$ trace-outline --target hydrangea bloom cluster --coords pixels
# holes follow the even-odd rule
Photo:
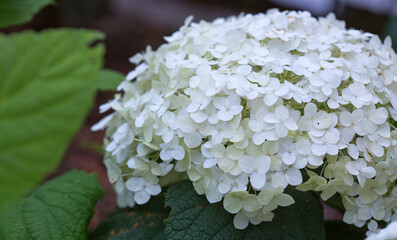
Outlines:
[[[338,192],[341,196],[345,207],[344,221],[360,227],[369,222],[372,229],[377,229],[376,221],[389,222],[397,217],[397,132],[394,125],[397,120],[397,61],[389,37],[383,44],[376,35],[346,28],[344,22],[336,20],[333,14],[317,20],[307,12],[269,10],[266,14],[250,14],[207,22],[191,23],[191,18],[156,51],[149,47],[129,60],[138,66],[129,73],[118,89],[124,91],[100,108],[101,112],[115,110],[92,128],[96,130],[107,127],[105,143],[107,153],[105,159],[110,181],[114,184],[120,207],[146,203],[152,195],[160,194],[162,186],[188,176],[198,194],[204,194],[210,203],[223,201],[224,208],[235,215],[234,222],[236,228],[243,229],[249,225],[272,220],[275,208],[294,204],[294,199],[283,191],[290,185],[304,191],[310,190],[319,191],[325,201]],[[302,173],[310,177],[303,183]]]

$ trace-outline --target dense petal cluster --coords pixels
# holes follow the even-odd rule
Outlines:
[[[156,51],[149,47],[129,60],[138,66],[126,76],[126,80],[118,87],[121,92],[111,101],[101,107],[101,111],[115,110],[92,128],[99,129],[107,128],[105,141],[107,153],[105,159],[110,181],[114,184],[120,207],[146,203],[152,195],[160,194],[161,187],[187,177],[191,180],[198,194],[204,194],[211,203],[222,201],[226,210],[236,215],[234,222],[236,228],[242,229],[249,225],[272,220],[274,209],[294,204],[294,199],[283,191],[290,185],[304,191],[312,190],[321,192],[322,199],[326,200],[337,193],[341,194],[345,209],[344,221],[360,227],[373,220],[389,222],[397,217],[397,133],[395,126],[397,119],[397,60],[388,37],[383,44],[378,36],[346,28],[344,22],[336,20],[333,14],[317,19],[304,12],[270,10],[265,14],[250,14],[207,22],[191,23],[191,18]],[[309,179],[303,183],[304,176]]]

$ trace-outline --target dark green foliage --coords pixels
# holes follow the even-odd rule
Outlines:
[[[166,216],[159,213],[155,213],[146,211],[130,211],[126,209],[122,210],[118,210],[112,214],[105,220],[104,220],[94,232],[89,235],[89,240],[120,240],[124,239],[133,240],[161,240],[166,239],[164,232],[165,225],[164,227],[163,218]]]
[[[22,24],[30,21],[41,9],[50,4],[53,3],[53,0],[0,0],[0,28],[2,28],[17,24]]]
[[[310,192],[302,192],[294,190],[286,191],[295,199],[296,203],[288,207],[279,207],[275,212],[275,218],[270,222],[265,222],[255,226],[251,224],[244,230],[238,230],[233,227],[233,215],[224,210],[222,203],[210,204],[204,196],[197,195],[190,182],[186,181],[171,186],[167,193],[166,200],[166,204],[171,207],[171,214],[166,220],[166,234],[168,238],[173,240],[180,239],[269,239],[292,240],[309,239],[318,240],[325,239],[325,235],[322,206],[315,196]]]
[[[94,213],[94,208],[97,201],[104,193],[98,182],[96,175],[92,175],[77,171],[71,171],[59,177],[44,184],[35,191],[28,197],[23,199],[13,208],[5,210],[0,216],[0,237],[7,240],[66,240],[85,239],[86,229]]]

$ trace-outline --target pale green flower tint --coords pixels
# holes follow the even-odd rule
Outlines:
[[[233,192],[226,197],[224,199],[223,204],[226,210],[231,213],[236,213],[240,211],[243,206],[243,203],[245,199],[249,196],[249,193],[245,191],[239,191],[237,192]]]
[[[274,191],[270,189],[265,189],[259,193],[258,198],[259,203],[261,203],[263,205],[267,205],[274,197]]]
[[[284,207],[291,205],[296,202],[294,200],[290,195],[283,193],[281,194],[280,194],[276,196],[275,195],[275,199],[278,205]]]
[[[107,173],[108,177],[110,183],[114,183],[118,180],[122,173],[121,172],[121,171],[115,163],[110,159],[106,159],[104,162],[107,169]]]
[[[290,195],[283,193],[283,188],[280,188],[280,187],[273,190],[269,189],[265,189],[259,193],[258,198],[258,202],[262,204],[263,205],[268,205],[273,199],[277,205],[284,207],[291,205],[295,202],[293,198]]]
[[[258,203],[258,199],[257,195],[251,194],[250,194],[244,199],[242,208],[246,211],[249,212],[254,212],[258,210],[262,207],[261,204]]]

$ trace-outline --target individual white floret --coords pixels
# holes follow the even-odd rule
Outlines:
[[[133,177],[128,179],[125,183],[126,188],[131,191],[134,192],[134,199],[137,204],[144,204],[148,202],[149,200],[151,195],[157,195],[161,192],[161,188],[160,185],[153,185],[146,182],[143,178],[137,177]]]
[[[369,105],[373,99],[373,95],[368,90],[364,84],[359,82],[355,82],[351,84],[346,88],[342,90],[342,97],[347,101],[351,102],[355,108],[360,108],[364,105]]]
[[[294,167],[299,168],[299,169],[304,167],[308,163],[313,166],[319,166],[324,163],[323,162],[323,158],[315,155],[312,152],[311,142],[307,139],[300,139],[296,142],[295,147],[298,154],[296,156],[296,162],[294,163]]]
[[[366,181],[366,179],[371,178],[373,178],[376,174],[376,172],[374,168],[373,167],[369,167],[368,168],[367,163],[363,158],[359,158],[359,159],[355,161],[351,161],[346,163],[346,168],[349,172],[351,174],[356,176],[361,187],[363,187]]]
[[[185,155],[185,151],[183,147],[180,145],[179,144],[179,139],[176,137],[174,137],[174,139],[168,143],[164,143],[160,144],[161,149],[160,155],[161,159],[165,161],[169,161],[173,159],[177,160],[181,160],[183,159]]]
[[[275,109],[274,113],[270,112],[266,114],[264,120],[268,123],[274,124],[274,130],[276,134],[279,138],[282,138],[287,136],[289,130],[293,131],[298,129],[297,125],[296,124],[296,120],[291,116],[289,111],[286,107],[282,105],[278,105]]]
[[[252,186],[256,189],[258,189],[262,188],[265,183],[266,179],[266,174],[270,167],[271,162],[269,157],[265,155],[261,155],[256,157],[248,156],[248,155],[243,157],[238,161],[240,169],[244,172],[250,175],[250,182]]]
[[[290,168],[284,167],[279,171],[274,172],[272,176],[271,175],[272,184],[274,188],[281,187],[285,188],[289,184],[293,186],[296,186],[302,183],[302,176],[301,172],[297,169],[292,167]]]
[[[333,91],[332,90],[337,88],[340,84],[341,80],[340,76],[336,75],[332,70],[324,70],[319,73],[314,75],[310,77],[310,81],[313,86],[320,87],[324,95],[329,96],[331,95]]]

